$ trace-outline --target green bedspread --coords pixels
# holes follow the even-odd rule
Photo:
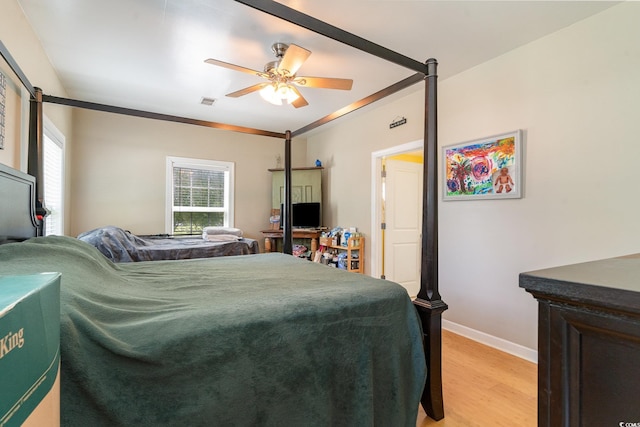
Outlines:
[[[334,426],[414,426],[425,377],[425,366],[419,322],[414,308],[404,289],[397,284],[335,269],[278,253],[180,261],[157,261],[114,265],[93,247],[76,239],[53,236],[0,246],[0,274],[26,274],[49,271],[62,272],[61,307],[61,376],[62,426]]]

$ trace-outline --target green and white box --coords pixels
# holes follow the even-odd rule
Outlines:
[[[17,276],[0,276],[0,426],[59,426],[60,422],[59,370],[60,354],[60,275],[56,273],[42,273],[44,274]]]

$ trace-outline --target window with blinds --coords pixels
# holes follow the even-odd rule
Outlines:
[[[45,123],[43,143],[43,170],[44,192],[44,200],[45,206],[50,212],[45,218],[45,235],[64,235],[63,220],[63,211],[64,201],[63,197],[64,167],[64,138],[51,123]]]
[[[216,161],[170,157],[167,161],[168,178],[170,175],[170,188],[171,196],[167,198],[171,203],[169,215],[170,223],[167,232],[171,234],[200,234],[205,226],[232,226],[232,204],[231,200],[232,190],[233,163]]]

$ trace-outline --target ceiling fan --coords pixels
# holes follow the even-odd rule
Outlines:
[[[280,105],[287,102],[297,108],[309,105],[296,86],[316,88],[348,90],[352,88],[353,81],[349,79],[318,77],[297,76],[296,73],[311,54],[310,51],[294,44],[274,43],[271,48],[278,60],[268,62],[264,67],[264,71],[259,71],[213,59],[206,59],[206,63],[259,76],[268,80],[268,82],[262,82],[225,95],[231,97],[238,97],[259,91],[262,97],[273,104]]]

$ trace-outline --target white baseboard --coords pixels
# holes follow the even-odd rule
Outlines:
[[[449,331],[505,352],[532,362],[537,364],[538,358],[538,351],[523,346],[485,333],[444,319],[442,321],[442,327]]]

